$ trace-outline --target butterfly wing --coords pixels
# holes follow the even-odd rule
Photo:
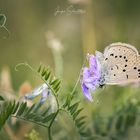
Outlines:
[[[111,84],[109,85],[118,84],[126,84],[140,81],[140,57],[136,48],[128,44],[122,43],[113,43],[106,48],[104,52],[104,64],[107,68],[106,67],[107,72],[105,72],[105,80],[106,84]]]

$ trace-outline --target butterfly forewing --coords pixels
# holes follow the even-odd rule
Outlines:
[[[122,43],[113,43],[105,49],[104,54],[104,64],[105,64],[107,68],[107,72],[105,74],[105,80],[106,84],[125,84],[140,81],[140,57],[136,48],[128,44]]]

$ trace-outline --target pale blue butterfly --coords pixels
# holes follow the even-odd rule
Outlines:
[[[103,53],[96,51],[96,55],[90,55],[88,54],[89,67],[84,67],[81,76],[81,86],[84,94],[91,102],[92,100],[91,91],[95,91],[96,89],[105,85],[116,85],[127,84],[131,83],[138,82],[140,81],[140,56],[137,50],[134,46],[124,43],[113,43],[106,47]]]

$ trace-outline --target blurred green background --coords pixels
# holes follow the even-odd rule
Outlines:
[[[134,45],[140,51],[140,4],[139,0],[91,0],[11,0],[0,0],[0,14],[4,14],[7,18],[5,26],[9,31],[9,34],[2,26],[0,29],[0,67],[2,71],[7,65],[10,71],[10,73],[12,90],[18,92],[19,88],[26,80],[30,82],[33,88],[41,82],[29,71],[21,66],[18,72],[15,71],[15,67],[18,63],[27,62],[32,66],[36,67],[41,63],[51,67],[58,77],[60,76],[63,82],[64,91],[71,88],[71,87],[76,81],[86,53],[94,53],[95,50],[103,51],[106,46],[114,42],[125,42]],[[95,102],[91,103],[87,102],[83,97],[81,92],[79,93],[85,107],[85,113],[88,117],[89,124],[92,124],[92,115],[97,113],[96,111],[104,115],[111,115],[113,106],[122,102],[127,98],[135,96],[138,100],[139,87],[128,86],[124,87],[112,86],[114,87],[107,87],[103,90],[97,91],[97,97],[95,97]],[[70,139],[71,133],[73,139],[79,139],[72,128],[73,126],[65,126],[58,124],[58,126],[63,130],[57,134],[58,128],[56,128],[56,139]],[[134,130],[134,134],[126,139],[137,140],[138,138],[138,132]],[[43,140],[46,140],[45,136],[46,136],[45,130],[41,129],[40,132]],[[0,140],[8,140],[9,138],[4,136],[7,132],[2,132]],[[63,128],[68,127],[68,132],[64,134]],[[58,9],[64,13],[55,14]],[[77,13],[79,9],[83,10],[83,13]],[[72,14],[68,11],[69,7]],[[138,126],[135,129],[140,130]],[[71,120],[65,120],[69,122]]]

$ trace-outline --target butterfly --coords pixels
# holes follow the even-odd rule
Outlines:
[[[138,82],[140,81],[140,56],[136,48],[133,46],[129,44],[117,42],[118,43],[113,43],[106,47],[103,53],[96,51],[95,56],[93,55],[89,55],[88,53],[89,67],[84,67],[82,73],[80,81],[81,81],[81,86],[84,94],[89,100],[93,100],[92,99],[90,91],[93,91],[100,87],[102,87],[105,85],[115,85],[128,84]]]

